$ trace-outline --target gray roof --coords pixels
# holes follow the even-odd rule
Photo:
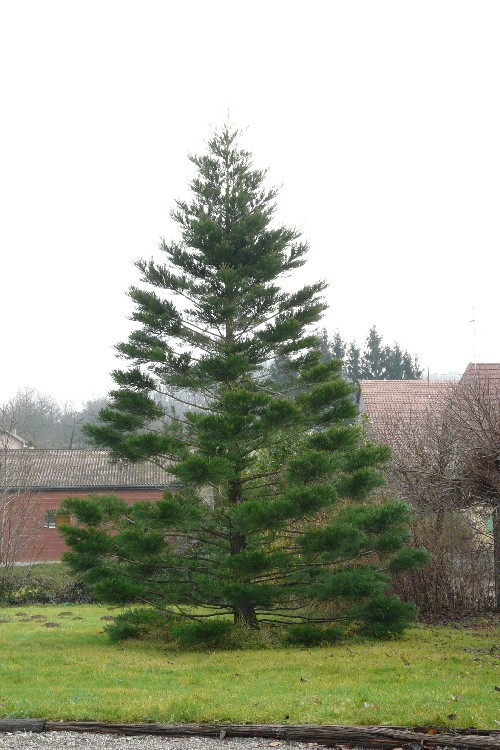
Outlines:
[[[148,461],[137,463],[112,463],[109,458],[109,452],[104,450],[20,449],[13,449],[0,452],[0,485],[12,489],[48,490],[53,489],[111,490],[124,489],[161,489],[178,484],[178,480],[166,470]]]

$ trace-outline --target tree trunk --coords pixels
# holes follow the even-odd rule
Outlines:
[[[234,625],[245,625],[254,630],[259,630],[260,628],[255,609],[252,605],[248,605],[240,607],[233,607],[234,619]]]
[[[253,629],[258,629],[260,628],[254,606],[250,604],[239,605],[233,605],[234,621],[234,625],[243,624],[248,626]],[[246,549],[247,545],[245,534],[236,532],[231,534],[231,555],[237,555]],[[237,481],[230,484],[229,497],[230,504],[234,505],[242,502],[242,489],[241,482]]]

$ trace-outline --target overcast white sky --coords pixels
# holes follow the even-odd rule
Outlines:
[[[325,278],[329,281],[327,327],[360,342],[374,323],[389,344],[397,339],[433,371],[463,370],[470,360],[499,362],[500,132],[500,3],[496,1],[382,0],[327,2],[192,0],[185,3],[153,0],[19,0],[3,3],[0,20],[1,95],[0,146],[1,338],[0,401],[26,385],[75,404],[103,394],[111,387],[109,373],[116,365],[112,346],[128,335],[130,306],[125,290],[139,279],[132,260],[156,254],[160,236],[175,237],[169,214],[175,198],[185,196],[189,170],[186,154],[201,151],[212,130],[227,118],[246,131],[244,145],[253,152],[256,167],[270,167],[269,184],[281,184],[279,220],[299,227],[312,246],[304,279]]]

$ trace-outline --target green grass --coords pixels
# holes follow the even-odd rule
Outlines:
[[[105,622],[101,618],[117,612],[97,605],[43,606],[0,609],[0,643],[0,715],[4,717],[39,717],[53,720],[150,721],[170,722],[209,721],[422,725],[497,728],[500,715],[496,685],[500,687],[500,630],[494,628],[460,629],[440,627],[416,627],[398,641],[358,643],[327,648],[191,653],[172,652],[159,645],[135,642],[112,645],[102,633]],[[15,616],[18,611],[26,612],[26,617]],[[45,627],[50,621],[59,627]]]

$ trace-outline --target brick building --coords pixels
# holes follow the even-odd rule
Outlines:
[[[8,554],[18,562],[59,561],[66,548],[57,527],[62,523],[67,523],[71,521],[57,512],[66,497],[82,497],[98,494],[113,494],[132,504],[140,500],[159,500],[166,489],[176,489],[176,478],[165,469],[151,462],[133,464],[109,462],[109,452],[102,450],[84,450],[34,449],[16,448],[2,451],[0,457],[0,484],[2,496],[0,503],[8,522],[0,533],[5,559]]]

